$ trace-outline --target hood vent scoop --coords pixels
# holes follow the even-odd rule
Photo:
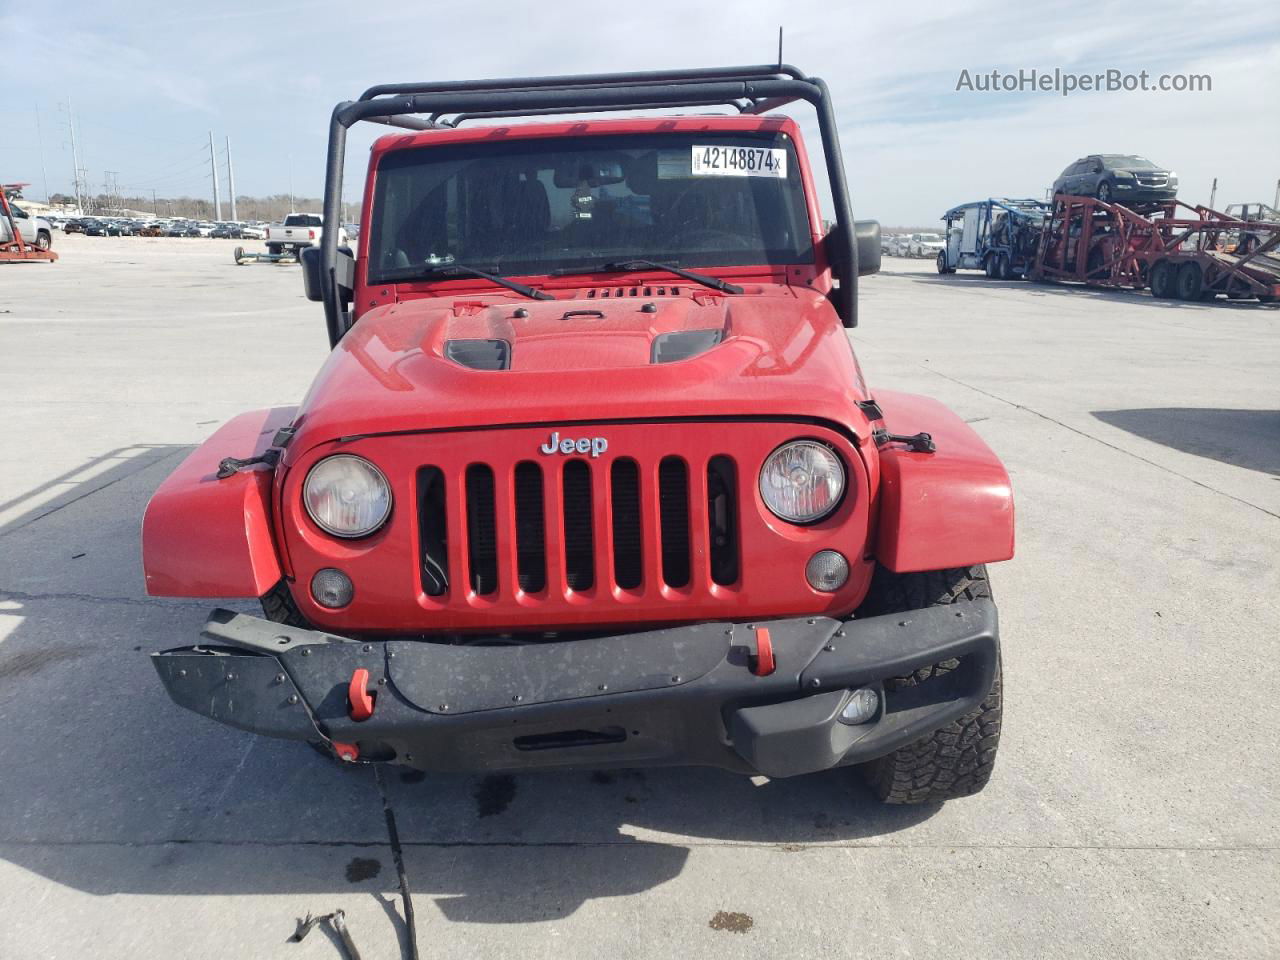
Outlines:
[[[475,370],[488,371],[510,370],[511,360],[511,346],[505,339],[451,339],[446,342],[444,351],[447,358],[461,365]]]
[[[723,335],[723,329],[708,329],[702,330],[668,332],[657,336],[652,342],[651,362],[655,364],[671,363],[688,359],[704,352],[721,342]]]
[[[626,286],[591,288],[586,289],[584,295],[586,299],[638,297],[642,296],[647,297],[682,296],[680,286],[630,285]]]

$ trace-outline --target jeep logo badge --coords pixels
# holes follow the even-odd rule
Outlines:
[[[585,437],[576,439],[568,438],[561,439],[557,430],[551,433],[548,441],[540,446],[539,450],[544,455],[554,455],[558,453],[563,455],[580,454],[590,454],[592,458],[597,458],[607,450],[608,444],[607,439],[603,437]]]

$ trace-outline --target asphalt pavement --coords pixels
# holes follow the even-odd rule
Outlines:
[[[399,826],[423,958],[701,957],[1264,958],[1280,956],[1280,614],[1280,308],[1249,303],[1183,304],[1138,295],[935,274],[930,263],[889,260],[883,273],[863,281],[862,325],[850,334],[871,384],[937,396],[972,423],[1008,464],[1017,500],[1017,558],[991,570],[1002,619],[1006,700],[1003,741],[993,781],[982,795],[937,807],[879,806],[848,771],[774,782],[701,769],[468,777],[388,771],[385,788]],[[371,771],[333,764],[302,747],[226,729],[171,704],[146,657],[196,637],[209,603],[145,597],[139,559],[139,522],[148,496],[188,451],[239,410],[297,402],[327,350],[321,309],[304,298],[297,266],[232,263],[233,241],[58,237],[59,263],[0,267],[0,958],[339,958],[338,942],[325,929],[288,944],[297,918],[341,909],[365,960],[400,957],[405,932],[381,797]]]

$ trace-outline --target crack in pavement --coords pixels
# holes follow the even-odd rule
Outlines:
[[[700,848],[774,849],[784,847],[789,851],[836,849],[953,849],[978,850],[1167,852],[1178,853],[1280,853],[1280,844],[1166,845],[1162,844],[1103,844],[1071,843],[1055,844],[940,842],[883,843],[860,841],[839,841],[808,843],[783,840],[758,842],[690,840],[676,837],[676,841],[666,845]],[[307,847],[330,848],[344,847],[367,848],[389,848],[388,840],[223,840],[179,839],[131,841],[96,840],[0,840],[0,847],[117,847],[143,849],[171,846],[250,847],[266,848]],[[633,847],[639,843],[660,845],[662,841],[621,836],[615,840],[577,841],[399,841],[404,848],[443,849],[466,848],[527,848],[531,849]]]
[[[0,601],[12,600],[19,602],[64,601],[98,603],[151,607],[182,608],[192,607],[207,609],[216,604],[214,598],[206,600],[188,600],[161,598],[106,597],[76,593],[58,593],[32,594],[0,587]],[[225,598],[229,599],[248,599],[246,598]],[[0,614],[7,612],[0,609]]]
[[[187,447],[181,447],[165,454],[144,461],[138,467],[92,489],[71,498],[17,525],[0,532],[0,538],[6,537],[26,528],[68,507],[134,476],[155,465],[171,459],[184,451]]]
[[[1279,513],[1184,474],[1126,448],[1091,434],[1028,406],[1006,398],[947,374],[918,361],[916,366],[948,381],[1019,410],[1024,411],[1087,439],[1179,478],[1210,492],[1249,507],[1275,519],[1280,519]],[[900,358],[911,359],[902,354],[856,337],[850,337],[874,349],[878,349]]]

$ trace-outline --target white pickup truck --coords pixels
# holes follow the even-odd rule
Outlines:
[[[30,215],[10,199],[10,207],[18,232],[25,243],[33,246],[42,251],[49,250],[52,244],[53,228],[49,221],[42,217]],[[10,225],[0,209],[0,244],[12,240]]]
[[[323,226],[323,219],[320,214],[302,213],[294,213],[286,216],[281,224],[271,224],[266,229],[264,239],[270,254],[279,254],[285,252],[297,253],[303,248],[320,243]],[[348,244],[348,237],[345,229],[339,227],[339,245]]]

